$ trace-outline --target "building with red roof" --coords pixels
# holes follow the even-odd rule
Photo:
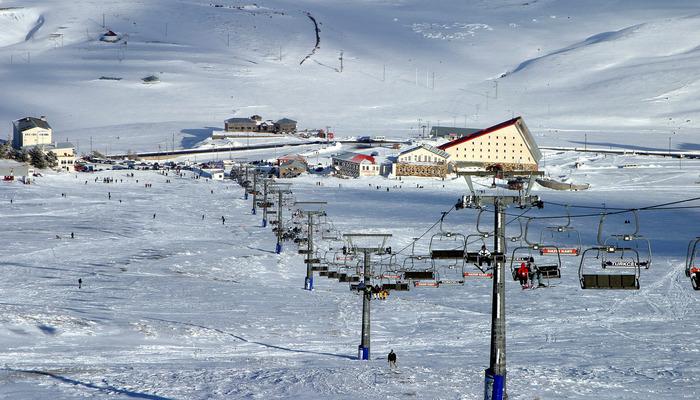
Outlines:
[[[517,117],[512,119],[467,135],[463,137],[446,143],[437,148],[450,154],[450,160],[457,169],[473,168],[477,169],[511,171],[537,171],[539,162],[542,155],[532,135],[526,125],[522,117]]]

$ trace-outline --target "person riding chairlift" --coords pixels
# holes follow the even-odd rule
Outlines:
[[[520,267],[517,271],[517,276],[520,283],[523,289],[527,288],[529,274],[529,270],[525,262],[522,262]]]
[[[486,245],[482,245],[480,251],[478,252],[479,260],[479,266],[481,266],[484,261],[485,261],[490,268],[491,264],[491,254],[486,247]]]

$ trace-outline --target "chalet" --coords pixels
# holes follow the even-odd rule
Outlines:
[[[345,152],[332,156],[332,163],[337,175],[356,178],[362,176],[374,176],[379,175],[380,167],[372,156],[357,153]]]
[[[56,169],[62,171],[67,171],[69,172],[74,170],[75,160],[75,148],[73,144],[69,142],[64,142],[62,143],[57,143],[50,145],[44,147],[44,152],[47,153],[50,151],[54,153],[56,156],[58,164]]]
[[[449,171],[449,161],[450,155],[445,151],[429,145],[423,144],[404,151],[399,154],[393,166],[393,174],[396,176],[410,176],[433,177],[445,177]]]
[[[451,161],[457,169],[468,168],[509,171],[518,170],[537,171],[539,161],[542,155],[532,135],[521,117],[512,119],[446,143],[437,148],[449,153]]]
[[[464,137],[472,134],[481,130],[477,128],[462,128],[439,126],[433,126],[430,131],[430,136],[434,138],[439,138],[448,139],[452,140]]]
[[[253,132],[258,130],[258,126],[257,121],[252,118],[230,118],[225,121],[225,131],[230,132]]]
[[[277,166],[277,174],[279,178],[290,178],[298,176],[308,170],[308,164],[305,158],[299,155],[287,155],[277,159],[278,168]]]
[[[13,122],[13,139],[12,144],[14,148],[19,149],[26,146],[46,145],[52,143],[52,128],[48,123],[45,116],[41,116],[40,118],[30,117],[26,117]]]
[[[274,128],[275,132],[280,133],[295,133],[297,129],[297,121],[292,120],[287,118],[283,118],[274,123]]]

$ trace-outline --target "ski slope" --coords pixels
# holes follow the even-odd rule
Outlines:
[[[243,200],[243,190],[232,181],[214,182],[138,170],[131,179],[124,170],[88,174],[47,175],[32,185],[2,184],[2,244],[14,250],[3,255],[2,301],[0,395],[4,398],[236,398],[481,398],[489,351],[491,280],[469,281],[463,286],[413,289],[408,292],[393,292],[387,301],[372,301],[372,351],[369,363],[355,360],[360,337],[361,298],[336,281],[317,276],[314,292],[303,291],[305,266],[293,243],[285,243],[282,255],[274,254],[274,237],[269,228],[261,228],[261,214],[251,215],[252,200]],[[696,231],[697,209],[642,212],[641,232],[654,244],[653,268],[642,271],[640,291],[582,291],[578,285],[577,258],[565,258],[561,281],[548,288],[523,291],[516,281],[507,280],[508,346],[508,391],[511,399],[673,399],[697,397],[700,390],[696,378],[700,357],[692,341],[698,299],[683,272],[685,244]],[[317,175],[291,180],[297,200],[328,200],[327,213],[341,232],[373,231],[393,233],[390,245],[397,251],[427,230],[467,190],[462,180],[345,180]],[[560,193],[542,189],[537,192],[546,202],[635,207],[698,196],[697,161],[688,159],[681,170],[674,160],[635,158],[631,156],[590,157],[570,178],[588,181],[593,187],[587,192]],[[445,220],[445,229],[468,233],[474,231],[475,211],[452,211]],[[573,219],[588,246],[594,242],[598,218]],[[388,374],[385,358],[390,348],[397,352],[400,374]],[[548,159],[562,170],[578,156],[550,153]],[[563,208],[548,204],[535,215],[561,215]],[[639,163],[640,168],[617,168],[619,164]],[[426,250],[426,241],[420,240],[417,251]],[[114,177],[115,183],[102,183],[103,177]],[[510,225],[506,234],[515,235],[517,228]]]

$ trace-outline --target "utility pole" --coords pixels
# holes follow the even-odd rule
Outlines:
[[[493,204],[495,217],[494,224],[494,250],[492,254],[494,263],[493,271],[492,310],[490,356],[489,368],[485,370],[485,400],[503,400],[507,398],[506,391],[506,344],[505,281],[506,277],[505,264],[505,210],[508,205],[515,205],[521,208],[535,207],[542,208],[542,203],[538,197],[529,194],[534,182],[534,177],[542,173],[527,171],[514,171],[510,174],[521,176],[531,176],[526,190],[515,196],[477,195],[474,190],[470,174],[459,174],[464,176],[471,193],[469,196],[464,196],[456,208],[476,208],[481,209],[484,204]]]
[[[245,183],[249,184],[248,173],[249,169],[249,165],[246,164],[245,169],[245,178],[244,183]],[[249,185],[245,185],[244,198],[246,201],[248,198],[248,190],[247,186]]]
[[[385,82],[386,80],[386,64],[383,64],[383,69],[382,82]]]
[[[343,73],[343,49],[342,51],[341,49],[339,58],[340,64],[340,70],[339,72]]]
[[[393,235],[390,234],[361,233],[357,234],[343,234],[348,243],[350,252],[354,254],[363,254],[363,297],[362,326],[361,339],[361,343],[358,347],[358,359],[363,360],[369,360],[370,354],[370,326],[371,274],[372,276],[370,259],[372,253],[381,254],[386,254],[391,252],[391,248],[386,246],[386,240]],[[353,243],[355,241],[360,242],[359,246]],[[379,245],[375,244],[371,244],[368,242],[380,243]],[[361,244],[362,241],[367,244]]]

